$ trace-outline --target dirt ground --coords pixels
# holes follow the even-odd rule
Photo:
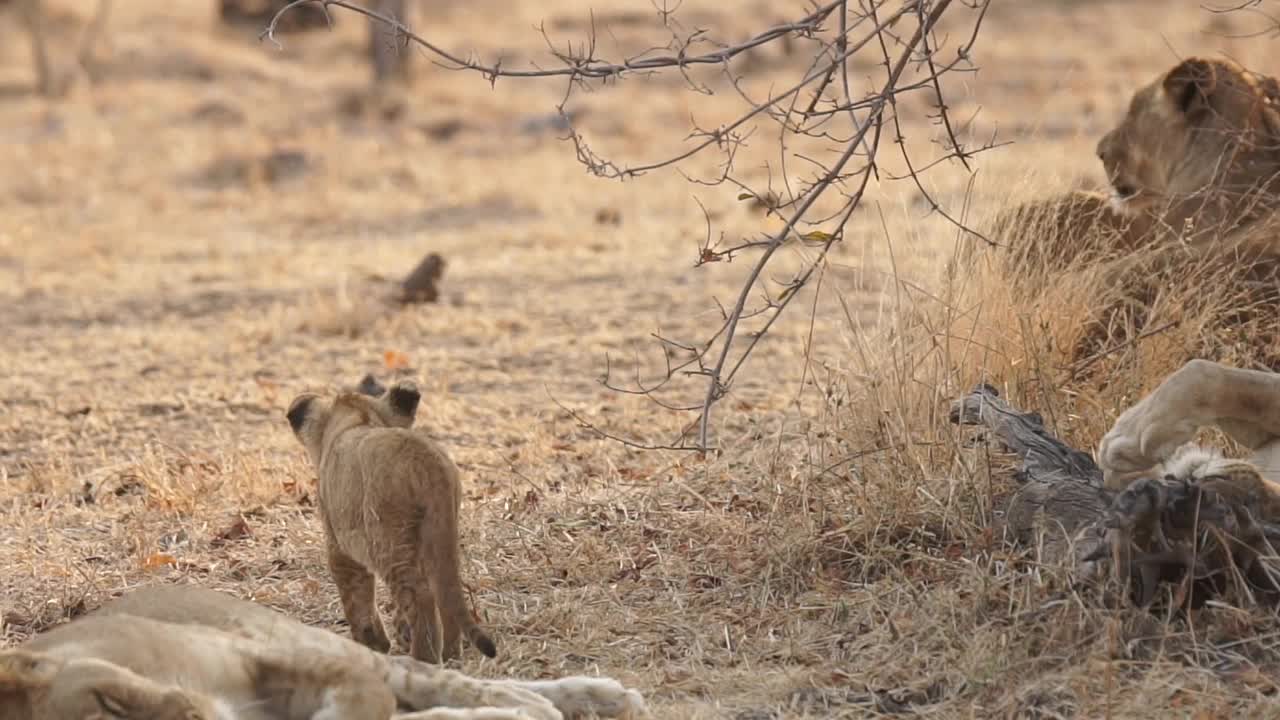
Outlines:
[[[643,691],[659,718],[750,720],[912,714],[945,717],[1146,717],[1157,707],[1181,717],[1264,717],[1275,689],[1280,625],[1224,607],[1206,627],[1080,606],[1039,567],[1009,568],[1007,553],[980,543],[996,474],[958,471],[945,402],[966,389],[956,377],[918,388],[881,342],[911,287],[926,295],[955,251],[956,230],[928,213],[909,182],[876,183],[822,277],[772,329],[713,417],[717,456],[632,448],[600,436],[574,418],[643,443],[668,444],[692,418],[600,384],[607,366],[618,382],[659,377],[665,363],[654,333],[694,345],[710,338],[754,258],[694,268],[709,211],[717,234],[743,238],[780,227],[726,187],[695,186],[670,169],[622,182],[591,177],[554,124],[561,80],[488,81],[421,62],[400,117],[351,116],[348,99],[367,82],[361,22],[339,10],[334,30],[282,37],[283,50],[215,25],[211,1],[115,3],[98,80],[54,101],[33,95],[30,59],[9,11],[0,11],[0,109],[0,408],[0,637],[9,645],[142,582],[195,582],[227,590],[345,634],[324,559],[311,470],[283,415],[295,393],[350,384],[366,373],[414,378],[425,394],[418,423],[447,445],[465,474],[464,571],[476,609],[500,645],[496,661],[469,650],[460,667],[483,676],[611,675]],[[949,104],[974,137],[1014,141],[978,158],[971,212],[985,217],[1016,195],[1103,179],[1092,149],[1138,87],[1185,55],[1224,53],[1267,73],[1273,39],[1235,37],[1266,26],[1257,14],[1214,15],[1197,3],[993,2],[973,56],[982,71],[948,80]],[[552,64],[539,24],[559,43],[582,40],[594,16],[605,57],[669,40],[648,0],[435,3],[420,32],[453,51],[515,66]],[[745,110],[732,89],[702,96],[670,73],[630,79],[574,97],[583,133],[598,153],[631,166],[679,153],[693,120],[710,127]],[[675,17],[730,41],[805,12],[804,3],[685,1]],[[428,251],[446,258],[441,302],[396,309],[379,298]],[[751,89],[782,87],[804,71],[808,57],[766,49],[743,61]],[[912,143],[938,138],[925,98],[905,97],[901,108]],[[940,201],[959,204],[971,177],[952,163],[927,176]],[[54,32],[73,39],[92,2],[55,2]],[[743,160],[762,184],[773,141],[763,131]],[[664,400],[698,403],[704,381],[682,376]],[[713,175],[716,156],[681,165],[691,175]],[[770,270],[780,278],[806,258],[796,249]],[[1087,427],[1103,429],[1119,408],[1100,408]],[[54,42],[55,62],[69,64],[72,42]]]

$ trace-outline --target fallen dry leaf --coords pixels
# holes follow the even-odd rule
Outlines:
[[[177,560],[173,555],[166,553],[156,553],[146,558],[143,564],[144,569],[152,569],[163,566],[176,566]]]

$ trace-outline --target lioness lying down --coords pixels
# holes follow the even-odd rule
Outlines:
[[[401,656],[383,655],[336,634],[301,623],[271,609],[218,592],[189,585],[160,585],[137,589],[80,618],[35,637],[19,648],[0,650],[0,720],[486,720],[554,720],[593,712],[602,717],[636,718],[648,716],[641,694],[607,678],[570,677],[543,681],[483,680]]]
[[[1277,214],[1280,210],[1280,83],[1273,77],[1257,74],[1228,59],[1192,57],[1178,63],[1134,92],[1124,118],[1100,139],[1095,148],[1109,187],[1106,193],[1079,191],[1041,199],[1000,211],[992,229],[1007,250],[1008,271],[1018,278],[1030,271],[1058,272],[1071,267],[1089,267],[1113,284],[1135,270],[1143,278],[1153,271],[1191,267],[1222,262],[1240,267],[1277,253]]]

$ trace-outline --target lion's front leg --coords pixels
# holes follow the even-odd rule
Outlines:
[[[500,708],[436,708],[431,710],[403,713],[399,713],[393,716],[393,720],[536,720],[534,716],[518,709]]]
[[[390,671],[388,679],[396,696],[402,704],[418,710],[439,708],[466,709],[506,709],[518,712],[532,720],[560,720],[564,717],[591,716],[639,720],[649,716],[645,701],[639,692],[625,687],[615,679],[574,676],[548,680],[481,679],[402,656],[381,656]],[[408,715],[411,720],[436,717],[427,715]],[[472,718],[461,713],[458,718]]]
[[[637,719],[649,716],[646,705],[639,691],[626,688],[613,678],[597,678],[581,676],[572,676],[551,680],[525,681],[505,681],[512,686],[533,691],[548,699],[568,718],[593,714],[600,717]]]
[[[1150,471],[1193,437],[1198,428],[1211,422],[1209,390],[1218,383],[1217,371],[1221,368],[1214,363],[1194,359],[1164,380],[1156,389],[1123,413],[1101,440],[1097,454],[1098,462],[1104,473],[1104,483],[1110,490],[1123,490],[1136,475]]]
[[[1260,448],[1280,436],[1280,376],[1269,372],[1231,368],[1211,361],[1192,360],[1170,376],[1153,392],[1122,414],[1101,441],[1098,452],[1098,461],[1103,470],[1107,487],[1120,490],[1136,475],[1149,471],[1190,440],[1200,427],[1217,426],[1250,449]]]
[[[549,699],[534,691],[519,687],[509,681],[479,679],[458,671],[447,669],[403,655],[392,656],[378,655],[378,660],[387,668],[387,681],[400,705],[419,711],[452,710],[456,713],[466,710],[502,710],[519,713],[518,717],[534,720],[563,720],[564,716]],[[428,715],[420,713],[397,715],[396,719],[422,720],[426,718],[473,717],[468,715]]]

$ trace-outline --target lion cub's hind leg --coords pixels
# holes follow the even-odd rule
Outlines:
[[[424,505],[414,508],[381,508],[378,514],[385,528],[390,531],[386,546],[373,554],[379,567],[375,568],[390,590],[394,599],[398,621],[408,624],[410,639],[410,656],[422,661],[441,662],[460,657],[462,650],[462,637],[465,631],[474,645],[485,655],[493,658],[496,653],[492,640],[472,623],[468,626],[470,611],[465,602],[458,567],[458,552],[456,503],[436,497],[423,497]],[[435,473],[453,484],[457,481],[446,472]]]
[[[328,546],[328,562],[352,636],[358,642],[378,652],[388,652],[391,646],[375,605],[375,577],[371,572],[341,551],[333,541],[331,532]]]
[[[436,604],[427,578],[423,578],[416,568],[407,567],[394,569],[386,575],[387,583],[391,590],[396,608],[397,633],[402,636],[408,635],[410,657],[423,661],[440,662],[458,657],[462,651],[455,631],[453,647],[448,646],[443,640],[447,635],[443,626],[448,624],[439,617]]]
[[[438,644],[443,634],[442,618],[439,617],[434,595],[429,586],[421,585],[414,589],[414,597],[411,604],[403,603],[397,599],[394,603],[395,609],[394,619],[397,644],[412,654],[413,649],[414,627],[423,628],[423,635],[420,639],[421,649],[434,655],[442,647]]]

